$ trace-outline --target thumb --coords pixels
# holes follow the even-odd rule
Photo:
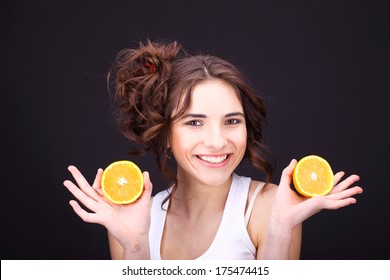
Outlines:
[[[290,187],[292,180],[293,172],[295,167],[297,163],[297,162],[294,158],[290,163],[283,171],[281,177],[279,186],[286,186]]]
[[[153,189],[153,185],[150,179],[150,177],[149,172],[145,171],[143,172],[144,182],[144,192],[145,192],[149,195],[147,196],[151,196],[152,190]]]

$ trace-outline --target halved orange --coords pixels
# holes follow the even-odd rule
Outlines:
[[[316,155],[309,155],[299,160],[294,170],[293,175],[293,180],[295,188],[299,193],[307,197],[319,196],[328,194],[332,189],[334,184],[333,179],[334,175],[330,165],[325,159]]]
[[[101,185],[103,193],[106,198],[112,202],[116,204],[128,204],[133,202],[137,200],[141,195],[143,191],[144,187],[143,179],[143,175],[139,167],[134,163],[130,161],[124,160],[116,161],[110,164],[103,172],[101,180]]]

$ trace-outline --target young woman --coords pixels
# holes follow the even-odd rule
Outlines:
[[[237,68],[225,60],[215,56],[187,54],[178,42],[166,43],[156,43],[148,42],[135,49],[126,49],[119,54],[110,76],[115,78],[115,99],[118,106],[117,117],[121,132],[130,140],[142,145],[144,151],[154,151],[162,174],[172,178],[173,185],[151,198],[152,186],[148,172],[144,172],[145,189],[141,197],[135,203],[127,205],[114,205],[104,198],[100,188],[101,170],[100,168],[91,187],[74,165],[68,168],[78,185],[66,180],[63,185],[90,211],[85,210],[73,199],[70,203],[77,215],[87,222],[103,224],[108,231],[112,259],[298,259],[300,254],[302,222],[323,209],[337,209],[355,203],[353,196],[362,192],[361,187],[353,186],[360,178],[355,174],[343,180],[344,172],[339,172],[334,175],[335,186],[329,195],[310,198],[305,198],[296,194],[290,187],[296,160],[292,160],[282,173],[279,186],[271,184],[272,167],[267,158],[267,149],[263,142],[263,124],[266,115],[263,103]],[[245,156],[257,168],[267,174],[266,182],[259,182],[233,173]]]

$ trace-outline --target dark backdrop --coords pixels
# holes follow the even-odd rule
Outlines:
[[[366,193],[358,197],[358,204],[336,211],[323,211],[304,223],[302,259],[388,259],[390,250],[389,233],[389,139],[388,135],[389,91],[389,10],[384,1],[121,1],[14,1],[4,1],[0,12],[1,48],[1,109],[2,139],[1,221],[2,229],[1,259],[108,259],[109,255],[105,229],[99,225],[83,223],[73,212],[67,202],[72,197],[61,184],[70,177],[66,169],[69,164],[76,164],[91,182],[97,169],[115,160],[128,158],[129,143],[117,131],[111,119],[105,77],[117,52],[123,48],[135,46],[139,39],[177,39],[191,51],[206,51],[225,57],[243,69],[266,102],[269,114],[266,138],[276,157],[276,184],[284,166],[292,159],[309,154],[318,154],[328,159],[334,169],[359,174]],[[164,187],[152,155],[136,160],[142,168],[151,172],[156,191]],[[239,167],[239,173],[261,179],[262,175],[247,167]]]

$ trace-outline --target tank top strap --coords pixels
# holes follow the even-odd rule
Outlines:
[[[253,209],[254,203],[256,199],[257,196],[263,188],[265,184],[264,182],[260,182],[256,188],[252,196],[247,208],[245,215],[245,225],[247,226],[248,223]]]

